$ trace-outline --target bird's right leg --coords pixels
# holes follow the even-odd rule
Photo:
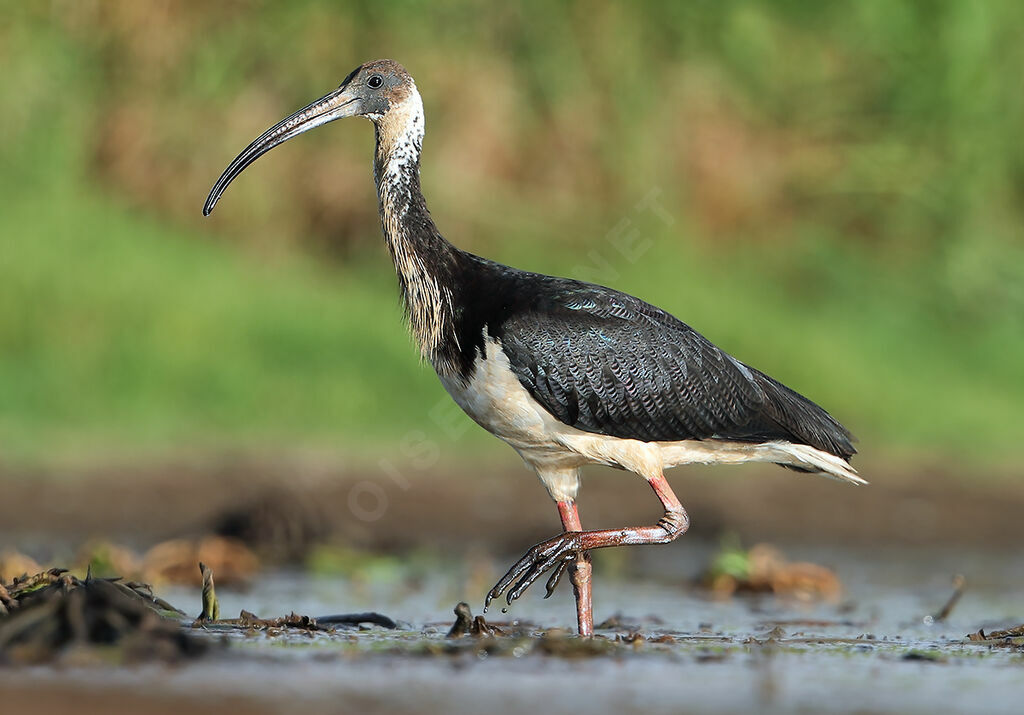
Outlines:
[[[579,554],[597,548],[626,545],[660,544],[673,541],[688,529],[689,517],[662,474],[647,480],[665,508],[665,514],[656,525],[592,531],[567,530],[565,533],[536,545],[510,569],[488,594],[486,604],[505,593],[506,601],[510,604],[544,573],[553,568],[554,572],[548,583],[549,592],[559,577]]]
[[[593,635],[592,582],[591,584],[592,568],[591,559],[587,552],[579,551],[572,562],[566,561],[561,562],[548,580],[546,597],[551,594],[564,569],[568,566],[577,607],[578,635],[587,637]],[[570,499],[557,503],[559,512],[565,532],[581,532],[582,528],[575,501]]]

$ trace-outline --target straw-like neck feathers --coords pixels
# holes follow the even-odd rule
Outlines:
[[[429,359],[440,372],[450,372],[454,369],[447,355],[458,347],[453,318],[452,276],[456,268],[457,250],[440,235],[430,215],[420,189],[419,163],[424,131],[423,101],[411,81],[395,99],[386,113],[370,117],[376,128],[376,151],[374,161],[374,175],[379,197],[379,208],[384,236],[396,268],[403,299],[412,331],[424,358]]]

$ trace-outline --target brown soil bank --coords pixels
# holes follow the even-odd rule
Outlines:
[[[273,459],[236,457],[58,470],[0,469],[0,531],[9,539],[73,540],[97,535],[141,544],[181,534],[204,533],[217,528],[259,530],[265,522],[281,521],[282,539],[297,523],[312,539],[331,534],[368,548],[463,547],[470,545],[518,552],[524,543],[551,535],[559,528],[556,512],[540,484],[526,469],[512,463],[471,472],[464,466],[450,470],[384,467],[351,469],[339,461],[303,458]],[[735,530],[745,539],[796,542],[1013,548],[1024,534],[1019,517],[1024,511],[1024,474],[972,479],[946,471],[921,468],[886,472],[862,468],[872,485],[856,487],[773,468],[690,468],[676,469],[668,476],[692,518],[691,536],[714,539],[722,530]],[[579,503],[585,528],[654,522],[659,515],[657,501],[638,477],[614,470],[598,469],[586,473]]]

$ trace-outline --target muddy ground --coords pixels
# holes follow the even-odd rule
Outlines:
[[[507,636],[448,640],[452,600],[471,590],[461,564],[440,562],[427,575],[413,568],[365,583],[342,577],[316,578],[285,571],[267,574],[248,591],[221,590],[221,611],[232,616],[245,609],[269,616],[295,610],[313,614],[378,609],[398,620],[397,630],[365,626],[324,633],[227,630],[211,626],[190,631],[215,646],[204,658],[168,665],[111,666],[76,654],[57,665],[0,668],[0,695],[6,712],[105,712],[118,711],[226,713],[233,712],[654,713],[697,712],[1018,712],[1024,673],[1024,650],[1019,641],[978,644],[963,637],[982,626],[990,630],[1020,617],[1024,561],[966,552],[928,556],[920,550],[879,553],[845,549],[805,549],[792,555],[815,560],[826,554],[847,585],[843,599],[835,603],[804,603],[771,597],[712,599],[688,582],[706,553],[702,544],[690,549],[651,549],[624,574],[598,558],[597,617],[604,622],[592,646],[566,635],[572,620],[572,596],[564,589],[545,602],[539,592],[528,595],[505,615],[491,610],[490,621],[501,621]],[[929,621],[952,591],[946,572],[963,569],[970,586],[945,623]],[[199,611],[197,589],[178,587],[160,591],[171,602]]]
[[[353,545],[371,556],[355,572],[316,573],[287,560],[263,570],[244,590],[218,587],[222,615],[234,618],[244,609],[264,617],[378,611],[398,621],[398,629],[365,626],[313,633],[228,632],[217,628],[196,629],[194,634],[216,647],[198,661],[113,667],[90,658],[64,658],[57,665],[0,667],[0,698],[4,712],[107,712],[127,709],[154,713],[309,712],[554,712],[1017,712],[1024,687],[1024,647],[1016,640],[978,644],[966,636],[1024,623],[1024,558],[1019,550],[1024,480],[980,478],[974,486],[946,472],[926,470],[873,477],[871,488],[856,488],[777,470],[679,470],[671,480],[693,517],[693,531],[674,545],[595,553],[596,620],[606,621],[592,647],[566,636],[573,623],[572,595],[564,586],[548,601],[537,587],[505,614],[492,607],[487,620],[505,623],[506,636],[447,640],[454,604],[464,599],[479,614],[484,593],[512,556],[557,529],[557,518],[541,487],[524,471],[492,471],[486,474],[352,471],[307,461],[274,463],[226,461],[27,474],[9,470],[0,482],[0,545],[47,556],[71,552],[78,541],[96,535],[141,547],[165,538],[231,528],[275,535],[273,504],[305,526],[290,537]],[[735,531],[745,542],[774,541],[790,558],[831,566],[845,587],[838,600],[812,602],[766,595],[716,600],[696,584],[725,531]],[[585,524],[597,527],[652,520],[658,506],[639,479],[603,469],[588,475],[580,504]],[[197,587],[165,585],[158,594],[187,612],[186,628],[201,609]],[[953,574],[963,574],[968,587],[946,620],[934,620],[953,591]],[[239,514],[259,512],[263,521],[239,521]]]

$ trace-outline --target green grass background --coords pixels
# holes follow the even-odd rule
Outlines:
[[[274,151],[235,182],[212,219],[197,217],[207,189],[232,156],[265,127],[329,89],[360,61],[391,55],[414,71],[428,108],[424,184],[436,221],[456,244],[523,268],[594,279],[641,296],[684,319],[721,346],[826,406],[857,433],[866,454],[1014,463],[1024,434],[1024,149],[1024,93],[1019,92],[1024,6],[1011,2],[858,3],[843,9],[799,2],[532,4],[500,9],[485,3],[333,3],[308,1],[289,3],[2,3],[0,103],[0,460],[29,463],[232,450],[338,450],[358,460],[390,451],[418,430],[442,444],[448,456],[495,454],[507,449],[475,428],[455,441],[434,416],[444,393],[403,330],[392,270],[379,238],[369,166],[371,131],[361,122],[335,124]],[[625,220],[635,233],[636,260],[626,260],[610,236]],[[653,188],[672,222],[635,206]]]

